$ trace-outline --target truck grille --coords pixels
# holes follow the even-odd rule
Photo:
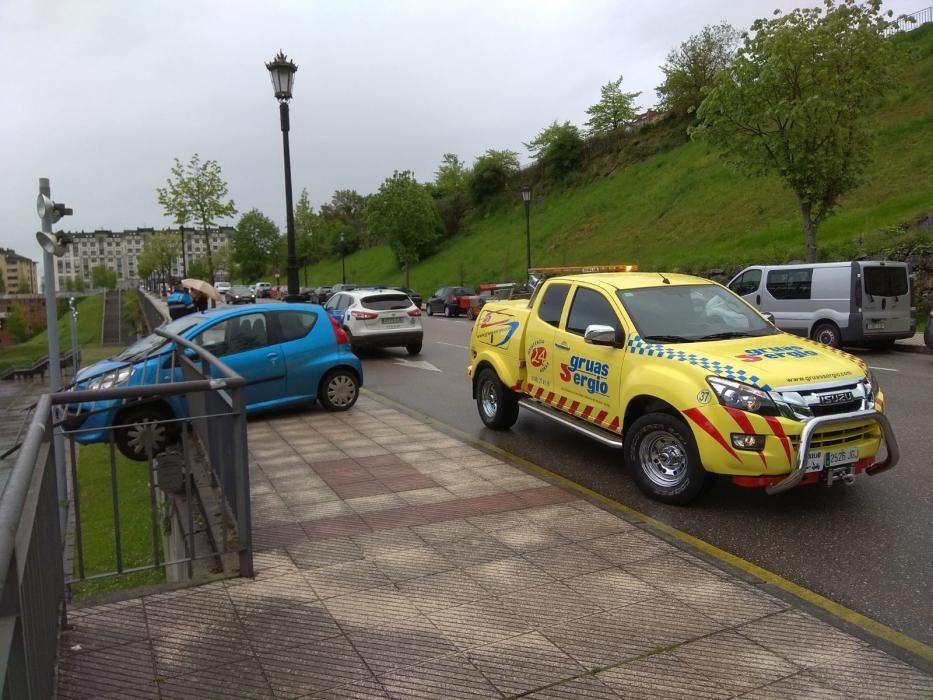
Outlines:
[[[842,403],[826,405],[812,404],[810,408],[814,416],[819,416],[832,415],[860,410],[862,407],[862,399],[854,399],[854,400]]]
[[[877,439],[881,437],[880,429],[877,423],[873,422],[853,427],[830,429],[814,432],[810,445],[810,449],[824,449],[864,440]],[[799,447],[800,440],[799,436],[790,436],[791,443],[795,450]]]

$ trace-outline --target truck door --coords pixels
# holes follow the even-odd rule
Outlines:
[[[731,281],[728,286],[731,291],[744,298],[758,309],[761,305],[761,297],[760,286],[762,275],[762,270],[757,268],[749,268],[742,272]]]
[[[798,335],[807,336],[812,322],[811,303],[813,267],[769,269],[767,273],[762,301],[759,310],[773,313],[778,328]]]
[[[565,351],[555,344],[555,334],[562,318],[565,305],[570,289],[570,283],[547,283],[536,306],[529,317],[525,340],[525,354],[526,378],[531,387],[530,394],[545,401],[550,393],[555,392],[555,357]]]
[[[568,399],[561,408],[571,414],[608,427],[617,415],[620,393],[622,365],[625,354],[623,348],[587,343],[584,339],[585,330],[592,325],[610,326],[615,329],[625,328],[612,302],[602,290],[579,284],[574,290],[566,319],[555,335],[555,367],[557,391]]]
[[[910,329],[910,316],[911,298],[907,265],[876,262],[861,262],[863,334],[866,339],[882,334],[901,333],[908,333]]]

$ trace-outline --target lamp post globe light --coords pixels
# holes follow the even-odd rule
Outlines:
[[[530,206],[532,195],[532,190],[530,186],[524,186],[521,191],[522,198],[525,212],[526,230],[526,241],[527,263],[527,268],[530,269],[532,264],[531,257],[530,221]]]
[[[265,64],[270,74],[274,90],[274,94],[280,105],[280,116],[283,144],[285,180],[287,241],[287,293],[285,300],[291,302],[300,301],[299,292],[294,219],[293,209],[289,141],[289,102],[291,98],[295,74],[298,68],[281,50],[271,62]]]

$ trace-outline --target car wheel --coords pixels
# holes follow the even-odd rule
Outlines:
[[[347,369],[335,369],[325,375],[321,382],[318,399],[323,407],[331,411],[346,411],[354,405],[359,395],[359,381],[355,373]]]
[[[839,329],[834,323],[828,322],[824,322],[816,325],[813,330],[812,335],[813,339],[821,343],[834,348],[840,347],[841,343],[841,335]]]
[[[468,308],[467,316],[468,315],[469,320],[475,320],[476,316],[476,314],[472,305]]]
[[[487,427],[498,430],[510,429],[516,422],[519,411],[518,397],[501,383],[495,371],[487,367],[480,372],[476,382],[476,399],[478,411],[481,419]]]
[[[353,335],[351,331],[346,327],[344,327],[344,331],[347,337],[348,343],[352,352],[357,353],[358,349],[354,344],[353,339]]]
[[[432,306],[429,302],[426,306],[426,312],[428,316],[433,316],[433,308]]]
[[[709,477],[702,465],[693,435],[688,426],[680,419],[664,413],[652,413],[639,418],[626,433],[624,448],[625,461],[636,483],[645,494],[656,500],[671,504],[682,505],[689,503],[702,493]]]
[[[168,410],[153,405],[140,407],[128,410],[118,415],[116,424],[123,426],[114,430],[114,442],[123,455],[134,461],[146,461],[150,454],[154,456],[164,451],[166,447],[177,442],[180,434],[178,423],[166,422],[172,418]]]
[[[423,341],[419,340],[419,341],[406,345],[406,349],[409,355],[416,355],[420,353],[422,349]]]
[[[451,307],[447,304],[445,304],[444,307],[444,315],[449,318],[453,316],[454,315]]]

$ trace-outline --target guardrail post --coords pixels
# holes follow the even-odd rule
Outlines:
[[[239,542],[239,557],[240,575],[252,578],[254,573],[249,472],[249,463],[245,406],[245,389],[241,386],[233,389],[231,395],[233,406],[233,422],[235,439],[233,453],[235,481],[237,530]]]

